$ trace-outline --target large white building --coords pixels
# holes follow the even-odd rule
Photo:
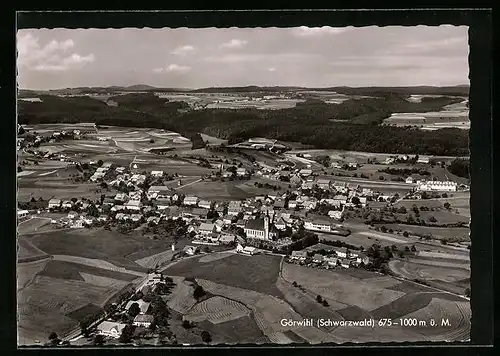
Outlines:
[[[420,191],[438,191],[453,192],[457,191],[458,184],[456,182],[448,181],[421,181],[417,182],[417,189]]]
[[[328,232],[331,231],[331,227],[330,223],[328,223],[321,221],[313,220],[309,220],[304,222],[304,227],[306,230],[317,231],[324,231]]]

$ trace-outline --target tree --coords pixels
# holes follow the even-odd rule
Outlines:
[[[323,300],[321,296],[322,295],[317,295],[316,300],[318,303],[322,303],[322,299]]]
[[[149,141],[151,144],[155,142],[155,140],[154,139],[150,139],[150,141]]]
[[[322,302],[323,306],[328,307],[329,305],[330,304],[326,301],[328,300],[323,300]]]
[[[122,331],[122,334],[120,335],[119,342],[122,343],[129,343],[131,340],[133,335],[134,329],[133,325],[127,324]]]
[[[295,281],[291,284],[295,287],[297,287],[297,282]]]
[[[107,189],[108,186],[106,182],[102,182],[101,181],[100,186],[102,189]]]
[[[182,325],[184,329],[188,329],[191,328],[192,325],[190,321],[188,320],[183,320]]]
[[[445,202],[443,206],[444,206],[445,209],[449,210],[451,206],[449,202]]]
[[[193,297],[198,300],[199,298],[203,297],[206,293],[203,288],[204,287],[197,285],[193,292]]]
[[[471,292],[470,288],[466,288],[464,292],[465,296],[468,298],[470,298],[471,294]]]
[[[447,245],[447,240],[443,238],[439,241],[441,241],[441,244],[446,245]]]
[[[356,196],[355,196],[351,198],[351,202],[356,205],[360,204],[360,199]]]
[[[398,208],[397,212],[401,214],[406,214],[407,212],[407,208],[406,210],[405,206],[402,206]]]
[[[133,317],[137,316],[140,312],[140,308],[138,304],[138,303],[134,302],[130,307],[128,311],[128,314]]]
[[[404,231],[403,234],[404,237],[408,237],[409,235],[408,231]]]
[[[49,335],[48,339],[53,342],[58,339],[58,336],[56,332],[51,332]]]
[[[416,252],[417,251],[415,245],[412,245],[411,250],[412,252]]]
[[[201,335],[203,342],[208,343],[210,343],[212,341],[210,333],[206,331],[202,331]]]
[[[408,252],[410,251],[410,248],[407,246],[405,246],[405,251]]]
[[[93,342],[94,345],[98,346],[102,346],[104,344],[105,340],[103,335],[99,334],[95,335]]]
[[[98,160],[97,163],[98,167],[101,167],[103,164],[104,163],[103,160]]]
[[[437,219],[433,216],[431,216],[428,218],[429,222],[433,222],[433,223],[437,222]]]

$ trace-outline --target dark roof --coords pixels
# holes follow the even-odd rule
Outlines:
[[[246,229],[259,230],[264,230],[264,220],[261,218],[255,218],[257,219],[252,219],[248,220],[245,226]]]

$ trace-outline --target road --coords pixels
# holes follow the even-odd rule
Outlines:
[[[200,179],[198,179],[194,181],[178,187],[174,188],[175,189],[180,189],[191,185],[199,182],[203,180],[201,177]]]

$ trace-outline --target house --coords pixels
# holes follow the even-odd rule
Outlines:
[[[458,185],[456,182],[450,181],[422,181],[417,184],[417,189],[421,191],[437,191],[452,192],[456,192],[457,190]]]
[[[347,248],[343,247],[343,248],[338,249],[335,251],[338,257],[343,258],[347,258],[348,256],[349,250],[348,252]]]
[[[111,210],[112,212],[121,211],[119,210],[123,210],[126,208],[122,205],[116,205],[112,207]]]
[[[141,209],[142,208],[142,204],[140,200],[129,200],[124,206],[125,208],[129,210],[133,210],[137,211]]]
[[[241,201],[231,201],[228,206],[228,214],[231,215],[236,215],[240,212],[242,211]]]
[[[338,261],[338,259],[334,256],[328,256],[324,258],[325,262],[330,266],[336,266]]]
[[[257,253],[257,249],[255,247],[247,246],[242,249],[241,253],[249,255],[253,255]]]
[[[391,157],[389,157],[383,162],[386,164],[391,164],[395,162],[395,159]]]
[[[131,216],[130,217],[133,222],[137,222],[141,220],[142,219],[142,215],[140,214],[131,214]]]
[[[349,268],[351,264],[351,261],[347,259],[342,259],[341,262],[341,266],[344,268]]]
[[[143,327],[149,328],[152,323],[154,319],[153,315],[145,315],[139,314],[134,318],[133,323],[134,326]]]
[[[242,177],[240,176],[245,176],[247,173],[246,169],[242,167],[241,168],[237,168],[236,171],[236,175]]]
[[[78,217],[78,213],[74,211],[70,211],[67,216],[68,218],[73,219],[77,218]]]
[[[198,205],[200,208],[211,209],[212,205],[212,202],[207,200],[200,200],[200,203],[199,201]]]
[[[72,208],[73,204],[71,201],[64,201],[62,204],[62,208]]]
[[[297,207],[297,201],[295,200],[289,200],[288,203],[288,208],[293,209]]]
[[[307,190],[315,188],[314,187],[314,183],[312,182],[306,181],[302,183],[301,187],[303,190]]]
[[[107,221],[108,217],[105,215],[101,215],[96,219],[99,221]]]
[[[232,223],[233,216],[229,215],[225,215],[223,218],[224,225],[225,224],[227,224],[228,225]]]
[[[235,235],[227,234],[222,234],[219,238],[219,243],[222,244],[230,244],[234,242],[236,238]]]
[[[345,205],[347,202],[347,197],[342,195],[337,195],[332,198],[332,202],[331,204],[332,206],[341,207],[341,205]]]
[[[133,304],[136,303],[138,304],[140,310],[140,314],[146,314],[149,309],[150,305],[150,303],[145,301],[141,299],[140,299],[136,301],[131,300],[126,304],[125,309],[126,310],[128,311]]]
[[[315,254],[312,259],[314,263],[323,263],[324,261],[324,256],[320,254]]]
[[[414,183],[414,179],[411,177],[407,177],[405,181],[405,183],[409,184],[413,184]]]
[[[282,231],[286,229],[287,225],[285,220],[281,217],[274,223],[274,225],[277,229],[282,230]]]
[[[114,199],[109,197],[105,197],[102,204],[105,205],[113,206],[115,204],[115,200]]]
[[[199,252],[199,248],[194,246],[187,245],[183,248],[183,252],[189,255],[194,255]]]
[[[112,337],[118,339],[121,335],[123,330],[126,326],[127,324],[115,322],[108,321],[104,321],[97,326],[97,330],[98,334],[105,336]]]
[[[151,216],[149,217],[148,217],[146,221],[148,224],[152,224],[156,225],[160,222],[161,218],[159,217]]]
[[[22,218],[26,217],[29,213],[29,211],[27,210],[18,210],[17,213],[18,218]]]
[[[317,186],[322,189],[326,190],[330,188],[330,180],[326,179],[318,179],[316,182]]]
[[[417,158],[417,163],[428,164],[430,163],[430,161],[429,157],[423,156],[419,156],[418,160]]]
[[[171,204],[171,201],[168,199],[160,199],[155,201],[154,200],[153,205],[159,210],[164,210],[168,208]]]
[[[162,177],[164,173],[164,172],[160,170],[158,171],[154,170],[152,171],[151,172],[151,176],[156,177]]]
[[[285,200],[283,199],[277,199],[274,203],[273,205],[275,209],[281,209],[285,208]]]
[[[124,172],[125,171],[125,167],[117,167],[116,166],[115,171],[120,174]]]
[[[217,231],[216,230],[215,224],[203,223],[201,223],[200,228],[199,226],[198,232],[203,235],[208,235],[213,233]]]
[[[148,199],[165,199],[165,198],[169,199],[173,196],[173,192],[169,187],[163,186],[151,186],[148,190],[147,195]]]
[[[368,265],[371,262],[369,257],[365,254],[364,253],[360,253],[356,258],[356,261],[358,264],[363,263],[364,265]]]
[[[325,221],[321,221],[317,219],[313,219],[315,220],[309,220],[304,222],[304,227],[306,230],[315,231],[324,231],[328,232],[331,231],[331,227],[330,223]]]
[[[128,200],[128,195],[125,193],[117,193],[114,199],[115,201],[120,202],[124,202]]]
[[[299,171],[299,175],[303,177],[306,177],[312,175],[312,170],[310,169],[302,169]]]
[[[183,201],[184,206],[185,205],[192,206],[197,206],[199,201],[199,198],[195,196],[186,196]]]
[[[342,211],[332,210],[331,209],[328,213],[328,215],[329,217],[334,219],[339,220],[342,218]]]
[[[303,261],[307,258],[307,254],[306,251],[292,251],[292,253],[290,257],[290,259],[294,260]]]
[[[140,200],[142,195],[142,192],[139,190],[135,190],[137,191],[130,192],[129,195],[129,199],[132,200]]]

